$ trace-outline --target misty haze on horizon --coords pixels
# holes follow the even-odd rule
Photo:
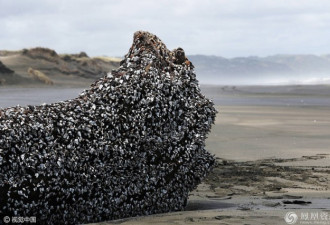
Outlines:
[[[202,84],[225,85],[311,85],[330,84],[330,55],[317,56],[315,55],[276,55],[264,57],[245,57],[227,58],[215,56],[197,55],[188,56],[195,66],[197,77]]]
[[[275,55],[264,57],[255,57],[257,56],[244,57],[226,58],[218,56],[200,55],[187,55],[187,57],[194,65],[196,74],[200,84],[223,85],[311,85],[330,84],[330,55]],[[119,66],[119,63],[123,57],[119,58],[108,56],[94,57],[90,57],[88,53],[82,52],[74,54],[62,54],[52,49],[46,48],[34,48],[30,49],[24,49],[16,51],[0,50],[0,61],[3,68],[0,68],[0,80],[4,80],[6,84],[24,84],[29,77],[28,68],[32,67],[44,73],[50,80],[54,80],[65,85],[68,80],[70,74],[77,78],[75,82],[81,81],[85,78],[90,79],[83,82],[90,82],[103,76],[107,73]],[[7,72],[12,71],[12,75]]]

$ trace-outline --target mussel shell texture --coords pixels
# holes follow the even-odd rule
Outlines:
[[[121,63],[120,67],[94,83],[90,88],[74,99],[62,102],[37,106],[13,107],[0,110],[0,216],[36,217],[37,224],[76,224],[103,221],[128,217],[181,210],[185,207],[189,193],[200,183],[215,163],[213,156],[205,150],[205,138],[214,122],[216,111],[211,101],[202,95],[193,69],[193,65],[185,56],[182,47],[170,52],[157,36],[139,30],[134,35],[132,47]]]

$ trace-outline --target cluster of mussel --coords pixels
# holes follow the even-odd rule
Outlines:
[[[141,31],[134,33],[134,43],[123,60],[120,67],[94,83],[90,88],[74,99],[62,102],[37,106],[15,107],[0,110],[0,216],[35,216],[38,224],[72,224],[94,222],[121,218],[180,210],[184,209],[188,196],[188,192],[194,189],[206,175],[214,164],[214,158],[205,149],[205,139],[214,121],[216,113],[213,103],[202,95],[191,63],[186,58],[181,48],[171,51],[154,35]]]

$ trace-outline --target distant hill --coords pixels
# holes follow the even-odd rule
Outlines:
[[[10,85],[15,84],[23,84],[21,83],[29,84],[29,80],[25,78],[21,77],[15,73],[16,72],[12,70],[7,67],[0,61],[0,86]]]
[[[9,73],[0,71],[0,79],[3,81],[1,85],[49,85],[51,84],[59,86],[85,86],[89,84],[93,81],[105,75],[106,73],[119,66],[120,59],[105,57],[90,57],[84,52],[77,54],[59,54],[55,51],[51,49],[38,47],[39,48],[25,49],[18,51],[0,51],[0,60],[6,68],[13,72]],[[28,68],[42,72],[44,80],[31,75]]]
[[[330,55],[319,56],[313,55],[276,55],[265,57],[248,57],[226,58],[218,56],[196,55],[191,55],[187,57],[194,64],[198,79],[203,84],[241,85],[276,84],[320,84],[325,83],[330,84]],[[26,49],[18,51],[0,51],[0,85],[33,85],[78,86],[87,86],[95,80],[103,76],[108,72],[118,67],[120,62],[120,58],[104,57],[89,57],[84,51],[77,54],[59,54],[54,50],[46,48],[36,47],[38,48]],[[42,74],[42,78],[34,75],[28,72],[29,68],[38,71]]]
[[[266,57],[241,57],[228,59],[226,58],[216,56],[196,55],[192,55],[187,57],[194,64],[197,75],[201,83],[220,84],[285,84],[304,83],[309,82],[320,83],[325,82],[330,83],[330,55],[321,56],[309,55],[277,55]]]

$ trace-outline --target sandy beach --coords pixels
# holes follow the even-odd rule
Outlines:
[[[297,217],[296,224],[330,224],[330,118],[330,86],[245,87],[202,86],[203,92],[215,102],[218,114],[214,125],[206,143],[206,149],[216,156],[218,164],[204,181],[191,194],[185,211],[154,215],[97,223],[98,225],[113,224],[288,224],[284,219],[287,213],[294,213]],[[62,100],[76,95],[79,89],[65,92],[53,91],[54,95],[59,92]],[[33,97],[33,92],[23,91],[29,94],[21,104],[32,104],[40,100]],[[6,107],[10,105],[9,101],[1,100],[0,107]],[[52,97],[45,99],[50,102],[56,101],[59,96]],[[2,99],[7,99],[5,95],[11,92],[2,90]],[[319,215],[315,220],[311,220],[313,215]],[[324,216],[329,214],[326,220]]]

